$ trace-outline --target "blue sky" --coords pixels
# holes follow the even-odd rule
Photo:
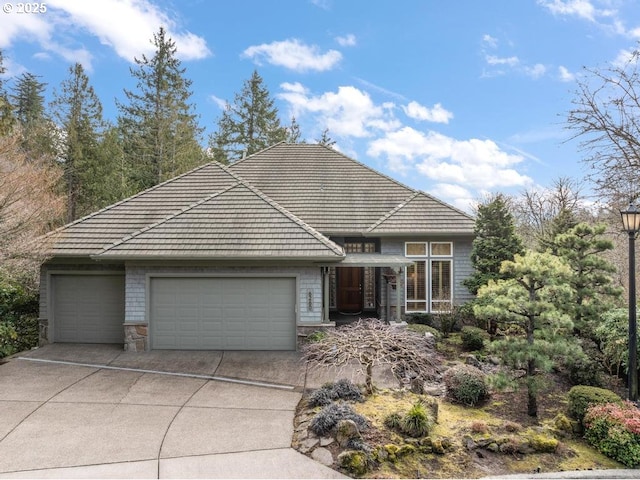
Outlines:
[[[134,88],[129,72],[134,57],[154,53],[149,40],[162,24],[176,43],[191,86],[201,125],[212,132],[223,107],[257,68],[275,100],[284,124],[295,115],[307,140],[315,141],[327,127],[339,150],[411,186],[423,190],[467,211],[471,203],[489,192],[516,193],[528,188],[544,188],[561,175],[581,179],[586,171],[576,140],[571,142],[564,123],[584,67],[600,67],[623,60],[640,41],[640,2],[636,0],[392,0],[217,0],[47,0],[45,13],[26,13],[20,3],[0,0],[0,48],[4,52],[9,87],[12,78],[27,70],[48,83],[47,96],[67,77],[70,64],[82,62],[103,104],[106,118],[116,120],[115,99],[124,100],[123,88]]]

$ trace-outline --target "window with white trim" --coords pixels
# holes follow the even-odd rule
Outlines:
[[[405,256],[415,259],[414,263],[405,269],[405,292],[406,302],[405,307],[407,312],[432,312],[436,313],[450,311],[452,306],[453,276],[453,242],[405,242]]]

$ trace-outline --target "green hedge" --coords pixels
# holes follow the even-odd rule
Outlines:
[[[568,414],[582,423],[587,410],[591,405],[595,405],[609,403],[621,403],[622,400],[616,393],[606,389],[591,386],[579,385],[571,388],[568,394]]]
[[[14,282],[0,279],[0,358],[37,346],[38,342],[38,298],[36,294],[30,293],[20,285]]]

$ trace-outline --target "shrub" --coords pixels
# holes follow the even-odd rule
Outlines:
[[[309,342],[317,342],[322,340],[327,337],[327,333],[323,330],[316,330],[307,336],[306,339]]]
[[[433,326],[434,322],[433,315],[429,313],[415,313],[407,315],[407,322],[409,323],[426,325]]]
[[[324,436],[334,429],[340,420],[353,420],[360,430],[368,428],[369,424],[366,418],[361,415],[357,414],[351,406],[342,402],[333,402],[322,409],[319,413],[315,415],[310,424],[310,428],[312,432],[319,436]]]
[[[399,412],[394,412],[384,417],[384,425],[388,428],[392,430],[400,430],[402,425],[402,416]]]
[[[485,434],[489,433],[489,428],[487,424],[485,422],[481,421],[473,421],[470,427],[472,433],[477,434]]]
[[[433,422],[428,413],[424,404],[418,401],[416,402],[402,418],[401,423],[401,429],[403,433],[412,437],[422,437],[428,435],[433,426]]]
[[[529,439],[529,445],[535,452],[540,453],[555,453],[557,449],[559,443],[557,439],[540,434],[536,435]]]
[[[308,402],[309,406],[313,407],[320,406],[325,406],[336,400],[349,400],[361,402],[365,400],[358,386],[346,379],[341,379],[334,383],[329,383],[314,391],[309,395]]]
[[[0,358],[37,346],[38,342],[38,299],[36,294],[30,293],[22,286],[14,282],[6,280],[0,280]]]
[[[485,340],[488,340],[488,333],[484,330],[480,328],[471,326],[464,326],[461,330],[461,339],[463,348],[467,351],[474,351],[483,349]]]
[[[623,401],[617,394],[609,390],[597,387],[579,385],[571,388],[568,394],[568,414],[577,420],[582,424],[586,412],[589,406],[606,403],[619,403]]]
[[[447,390],[447,396],[453,400],[468,406],[473,406],[483,401],[488,397],[489,393],[486,375],[480,370],[469,365],[456,365],[445,372],[444,376],[444,380]]]
[[[589,406],[584,417],[585,437],[592,445],[605,455],[618,461],[631,468],[640,466],[640,411],[633,403],[627,401],[620,403],[608,403]]]
[[[600,387],[602,384],[600,373],[600,366],[597,361],[587,358],[582,358],[570,362],[569,367],[569,378],[573,385],[582,385]]]

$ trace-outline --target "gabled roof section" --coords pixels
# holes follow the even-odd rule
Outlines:
[[[202,260],[207,259],[230,260],[308,260],[341,261],[345,255],[342,248],[290,213],[256,189],[242,182],[238,182],[218,193],[212,194],[191,206],[116,242],[93,257],[97,259],[129,259],[146,260],[159,259]]]
[[[399,205],[367,229],[367,235],[414,235],[418,233],[428,235],[473,235],[474,231],[475,219],[463,212],[423,192],[417,192],[405,202]]]
[[[236,183],[237,179],[223,167],[216,163],[210,163],[179,176],[62,227],[50,233],[55,239],[50,253],[55,256],[87,256],[99,253],[107,246],[143,228],[161,220],[195,203]]]
[[[413,195],[416,191],[328,147],[321,145],[280,143],[234,163],[229,168],[292,213],[326,235],[360,234],[383,216]]]

